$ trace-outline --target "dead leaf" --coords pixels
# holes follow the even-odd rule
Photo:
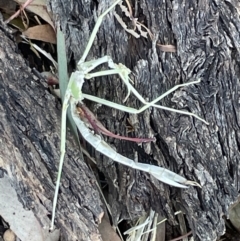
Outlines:
[[[56,35],[54,31],[50,25],[49,24],[45,24],[43,25],[39,25],[32,27],[29,28],[25,31],[23,33],[24,36],[30,39],[40,40],[41,41],[50,43],[55,44],[56,44]]]
[[[11,179],[5,175],[3,178],[0,178],[0,216],[9,224],[11,229],[21,241],[55,241],[59,240],[59,230],[56,230],[50,234],[47,228],[43,229],[31,210],[24,210],[22,203],[18,199],[17,194],[14,188],[11,184]]]
[[[51,14],[47,11],[47,7],[46,4],[47,0],[35,0],[27,6],[26,9],[34,13],[39,16],[44,20],[51,25],[54,30],[55,30],[55,28],[54,23],[53,23]],[[25,0],[15,0],[16,2],[20,4],[23,4],[27,1]]]

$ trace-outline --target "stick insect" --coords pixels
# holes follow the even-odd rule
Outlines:
[[[186,188],[190,185],[199,186],[199,184],[193,181],[189,181],[185,178],[171,171],[164,168],[148,164],[134,162],[134,161],[119,154],[110,147],[106,142],[101,139],[101,137],[93,133],[88,127],[88,125],[81,115],[81,105],[84,98],[110,107],[133,114],[137,114],[142,112],[148,108],[153,107],[175,112],[187,115],[192,116],[207,124],[208,124],[205,120],[192,113],[158,105],[156,103],[177,89],[181,87],[193,84],[198,84],[200,80],[178,85],[169,90],[151,102],[146,102],[143,98],[130,83],[129,76],[131,72],[124,64],[115,64],[110,56],[105,56],[98,59],[85,62],[87,56],[89,52],[98,30],[103,20],[104,16],[108,14],[121,0],[117,0],[105,11],[99,16],[83,54],[77,65],[78,70],[72,73],[66,90],[62,108],[61,135],[61,153],[58,173],[53,204],[52,218],[50,230],[52,230],[54,226],[55,213],[60,182],[65,152],[66,130],[66,119],[68,104],[70,103],[72,117],[77,127],[84,139],[85,139],[98,151],[107,156],[115,161],[132,168],[146,172],[150,174],[159,180],[170,185],[182,188]],[[123,102],[128,98],[131,92],[144,104],[142,108],[136,109],[108,101],[97,97],[82,93],[82,86],[84,82],[84,79],[88,79],[101,76],[113,75],[114,74],[118,74],[127,87],[127,95]],[[103,63],[108,63],[110,70],[106,70],[93,73],[88,73]]]

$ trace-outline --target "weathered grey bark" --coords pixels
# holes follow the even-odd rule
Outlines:
[[[4,32],[0,29],[0,116],[0,180],[4,175],[7,176],[18,195],[21,202],[26,209],[32,210],[42,226],[48,229],[50,224],[50,218],[56,178],[60,149],[60,111],[57,107],[55,99],[48,91],[47,84],[42,82],[32,73],[30,68],[26,65],[25,61],[17,51],[17,45],[12,40],[5,36]],[[77,145],[74,142],[72,138],[67,141],[67,153],[62,178],[61,194],[59,196],[57,214],[57,225],[61,230],[62,240],[101,240],[97,225],[102,214],[101,201],[97,189],[95,177],[91,171],[80,157]]]
[[[110,55],[116,63],[123,63],[133,71],[134,86],[145,99],[151,100],[177,84],[183,83],[201,78],[201,84],[180,89],[162,101],[161,105],[187,110],[205,118],[211,124],[208,126],[194,118],[155,109],[148,109],[144,113],[134,116],[104,107],[96,108],[91,104],[87,103],[109,130],[126,135],[127,117],[131,120],[135,131],[132,135],[144,137],[154,133],[157,140],[155,144],[147,144],[140,147],[126,142],[107,139],[122,154],[132,158],[137,154],[138,161],[162,166],[181,174],[189,179],[198,181],[202,185],[202,189],[193,187],[186,190],[182,190],[170,187],[154,180],[147,175],[113,163],[105,158],[101,159],[99,154],[95,153],[100,168],[107,178],[109,186],[109,202],[116,222],[120,218],[126,219],[138,216],[145,210],[152,208],[169,218],[170,222],[176,224],[173,214],[176,202],[185,213],[195,237],[201,240],[215,240],[224,233],[225,228],[222,216],[227,215],[229,205],[237,199],[239,188],[239,149],[240,137],[239,126],[240,122],[239,107],[239,53],[240,32],[239,1],[181,1],[141,0],[131,2],[135,9],[134,17],[139,18],[154,34],[156,39],[162,44],[176,44],[178,53],[169,53],[161,52],[154,41],[141,38],[137,39],[125,32],[123,28],[115,21],[112,12],[105,18],[89,55],[88,60],[106,55]],[[78,61],[83,52],[95,22],[95,17],[110,5],[109,1],[99,1],[97,6],[95,1],[68,1],[52,0],[49,4],[57,23],[61,26],[65,34],[69,59],[73,52],[74,60]],[[84,91],[121,104],[126,94],[126,88],[116,75],[87,81],[84,86]],[[142,106],[131,96],[125,104],[134,107]]]

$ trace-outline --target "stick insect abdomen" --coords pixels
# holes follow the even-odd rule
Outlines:
[[[86,141],[90,144],[98,151],[104,155],[117,162],[135,169],[140,170],[146,172],[150,174],[159,180],[165,183],[178,187],[183,188],[187,188],[187,184],[195,185],[195,182],[189,183],[189,181],[183,177],[171,171],[164,168],[158,166],[154,166],[150,164],[134,162],[134,161],[118,153],[103,140],[101,138],[99,135],[96,135],[91,131],[80,117],[79,113],[77,112],[76,103],[73,101],[71,101],[72,116],[81,134]]]

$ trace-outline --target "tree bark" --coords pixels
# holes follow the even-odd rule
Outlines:
[[[186,218],[196,240],[217,240],[225,231],[223,215],[228,216],[228,208],[239,197],[239,145],[240,141],[239,124],[239,43],[240,23],[238,11],[239,7],[238,1],[225,2],[221,1],[153,1],[140,0],[132,3],[134,7],[134,17],[147,26],[154,35],[154,39],[136,38],[126,32],[115,19],[112,12],[105,17],[87,59],[91,60],[107,55],[111,56],[115,63],[122,63],[132,70],[134,86],[146,100],[152,100],[177,84],[202,79],[200,84],[181,88],[161,101],[162,105],[195,113],[210,123],[208,126],[194,118],[162,110],[151,108],[138,115],[132,115],[87,102],[86,103],[108,130],[127,136],[127,127],[131,123],[133,130],[129,135],[142,137],[154,135],[157,142],[140,146],[128,142],[107,138],[106,141],[115,147],[119,153],[140,162],[149,163],[167,168],[201,184],[202,188],[191,187],[185,190],[174,188],[157,181],[145,173],[136,171],[113,162],[93,150],[88,149],[98,162],[98,167],[106,177],[109,191],[108,202],[111,208],[114,223],[121,219],[131,219],[138,217],[151,208],[167,218],[170,224],[177,225],[177,218],[172,214],[180,209],[186,214]],[[55,113],[54,108],[46,109],[46,103],[36,104],[43,99],[48,100],[46,89],[35,81],[26,83],[32,74],[21,71],[22,77],[11,76],[5,79],[4,84],[11,87],[16,84],[15,91],[4,91],[1,95],[1,108],[5,121],[3,126],[8,126],[15,113],[15,126],[10,128],[11,142],[22,152],[22,156],[26,155],[26,147],[36,148],[37,157],[25,157],[20,163],[5,161],[4,169],[9,170],[12,164],[20,172],[26,166],[30,170],[22,172],[26,175],[30,172],[38,176],[37,172],[31,171],[33,160],[38,159],[52,176],[56,169],[56,164],[51,160],[58,160],[59,127],[57,117],[45,118]],[[75,228],[83,233],[80,240],[87,240],[91,232],[97,234],[96,226],[90,226],[101,213],[99,197],[93,184],[89,180],[95,180],[83,162],[76,162],[76,147],[71,149],[68,143],[67,156],[75,161],[66,161],[62,182],[63,184],[58,211],[57,225],[63,230],[64,240],[72,240],[64,234],[75,232]],[[65,1],[53,0],[48,3],[56,23],[60,25],[66,37],[68,59],[74,58],[75,64],[81,57],[97,17],[108,7],[109,1],[99,1],[97,5],[95,1]],[[85,81],[83,92],[122,104],[127,89],[117,75]],[[53,189],[52,178],[48,177],[41,181],[44,185],[43,195],[52,201]],[[71,199],[72,207],[80,206],[80,211],[75,209],[81,220],[73,219],[74,215],[69,215],[66,202],[67,198]],[[160,50],[156,43],[176,45],[177,53],[167,53]],[[141,104],[132,95],[125,104],[139,109]],[[32,98],[21,98],[21,87],[30,92],[37,85],[36,91],[32,91]],[[80,177],[85,181],[78,187],[72,188],[72,182],[81,182],[72,177]],[[12,181],[17,188],[18,181],[23,179],[22,174],[13,176]],[[26,180],[25,185],[32,190],[38,189],[38,185],[28,185]],[[50,148],[45,154],[51,156],[47,158],[42,153],[43,147]],[[116,11],[130,24],[117,6]],[[38,129],[25,122],[29,119],[36,125]],[[6,99],[11,100],[11,105],[6,105]],[[20,138],[20,133],[24,133],[25,138]],[[81,194],[81,198],[70,196]],[[14,93],[7,98],[6,93]],[[27,192],[35,202],[39,202]],[[69,223],[64,227],[63,220]],[[57,125],[51,129],[52,122]],[[36,110],[39,104],[42,109]],[[84,196],[87,191],[90,197]],[[61,207],[65,209],[60,214]],[[25,102],[18,105],[20,100]],[[69,167],[74,163],[75,168]],[[20,65],[16,59],[16,66]],[[5,64],[4,68],[11,67]],[[0,154],[5,153],[1,149]],[[80,200],[78,205],[76,199]]]
[[[15,190],[21,203],[26,210],[32,210],[44,231],[48,230],[50,226],[50,221],[54,191],[60,153],[60,115],[61,111],[57,108],[55,97],[49,93],[47,84],[37,78],[26,64],[25,61],[18,52],[16,44],[2,32],[0,28],[0,111],[1,115],[0,122],[0,182],[4,182],[6,176],[8,181]],[[57,212],[57,227],[61,229],[61,234],[62,240],[101,240],[98,228],[98,224],[102,217],[103,213],[101,200],[97,189],[95,176],[82,159],[80,155],[78,146],[75,144],[73,138],[68,138],[67,145],[67,152],[62,175],[60,192],[58,201]],[[12,217],[5,217],[0,213],[3,219],[5,218],[14,220],[14,215],[21,211],[15,207],[15,212]],[[12,204],[10,199],[8,205]],[[35,241],[40,239],[35,237]],[[6,193],[10,191],[6,189]],[[3,200],[0,200],[1,205]]]
[[[240,22],[238,16],[239,1],[228,2],[207,0],[201,1],[148,1],[143,0],[132,2],[134,17],[147,26],[154,35],[154,41],[142,37],[137,39],[127,33],[115,20],[112,12],[105,17],[89,54],[88,60],[100,57],[104,55],[110,55],[116,63],[122,63],[132,70],[134,86],[146,100],[152,100],[177,84],[200,79],[200,84],[179,89],[172,95],[168,96],[161,101],[162,105],[195,113],[210,123],[209,127],[195,118],[149,107],[144,113],[137,115],[131,115],[101,106],[97,108],[91,103],[87,103],[97,116],[108,129],[122,135],[127,133],[126,127],[128,117],[135,131],[131,135],[143,137],[154,134],[157,142],[140,146],[118,140],[106,139],[116,147],[118,152],[130,158],[137,157],[138,162],[145,162],[165,167],[201,184],[202,188],[191,187],[185,190],[177,189],[153,180],[149,175],[115,164],[95,152],[99,167],[106,177],[109,185],[109,202],[112,210],[115,223],[121,218],[127,219],[141,215],[144,211],[148,211],[150,207],[168,218],[170,223],[177,224],[174,214],[176,204],[185,214],[196,240],[215,240],[225,232],[223,215],[228,216],[228,209],[230,204],[237,200],[239,189],[239,110],[239,44]],[[109,5],[109,1],[99,1],[97,6],[93,1],[74,1],[66,4],[57,0],[51,0],[50,7],[56,19],[66,36],[66,43],[69,59],[72,55],[76,63],[81,57],[95,22],[95,16],[99,16]],[[126,88],[117,75],[86,81],[84,88],[85,92],[120,104],[126,95]],[[168,53],[160,51],[156,41],[162,44],[174,44],[177,48],[177,53]],[[132,95],[125,104],[137,108],[141,106]],[[128,20],[118,6],[116,11],[130,24]]]

